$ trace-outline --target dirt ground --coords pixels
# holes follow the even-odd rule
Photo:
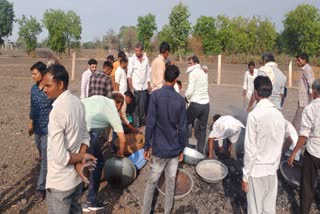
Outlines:
[[[0,91],[1,95],[0,104],[0,147],[0,213],[46,213],[46,201],[34,205],[33,200],[39,168],[39,164],[35,159],[38,154],[32,138],[28,136],[27,129],[30,101],[30,89],[33,83],[30,77],[29,67],[37,61],[46,59],[10,58],[0,57]],[[219,184],[208,184],[204,182],[196,175],[195,167],[183,164],[179,166],[191,173],[194,183],[194,187],[188,196],[180,200],[175,201],[173,213],[246,213],[246,201],[245,194],[241,192],[240,187],[243,150],[243,132],[237,145],[239,155],[237,160],[224,157],[220,159],[229,168],[229,175]],[[208,64],[209,68],[210,116],[216,113],[233,115],[245,123],[247,115],[243,106],[243,100],[241,96],[242,90],[241,86],[246,65],[222,65],[222,86],[215,85],[216,75],[216,64]],[[149,171],[149,167],[147,164],[138,174],[137,179],[128,187],[124,189],[113,189],[104,182],[102,183],[99,196],[106,204],[104,210],[97,213],[140,213],[142,205],[145,186]],[[279,185],[277,203],[277,213],[296,213],[299,202],[298,191],[287,185],[279,174]],[[297,89],[289,89],[288,96],[284,106],[283,114],[290,122],[293,118],[297,104]],[[76,60],[76,79],[70,83],[70,90],[77,95],[80,95],[80,82],[81,74],[87,67],[87,60]],[[163,213],[164,197],[159,194],[155,207],[155,213]],[[184,90],[187,84],[187,80],[185,72],[186,64],[178,64],[181,70],[181,78]],[[66,66],[67,70],[71,72],[71,60],[63,60],[62,64]],[[312,213],[319,213],[319,204],[313,203]],[[101,70],[102,59],[97,66]],[[287,67],[281,67],[286,74]],[[296,88],[298,82],[294,81],[294,85]],[[317,196],[317,203],[319,201],[319,191]],[[294,76],[299,74],[295,71]]]

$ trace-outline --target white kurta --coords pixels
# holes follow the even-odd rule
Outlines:
[[[245,72],[244,82],[243,87],[244,91],[245,89],[247,93],[246,94],[247,99],[250,100],[251,98],[252,93],[253,95],[254,89],[254,83],[253,85],[254,80],[257,75],[258,71],[258,69],[254,69],[253,74],[254,75],[251,75],[249,70]]]
[[[269,99],[263,99],[258,102],[253,110],[249,113],[246,128],[244,147],[245,152],[244,157],[243,180],[247,181],[249,177],[261,177],[271,175],[275,175],[279,167],[283,144],[286,132],[286,120],[282,114]]]
[[[238,139],[241,132],[241,128],[245,128],[245,126],[238,120],[231,116],[227,115],[225,116],[221,116],[213,125],[212,130],[209,135],[209,138],[215,138],[215,140],[220,140],[228,138],[231,143],[236,143]]]

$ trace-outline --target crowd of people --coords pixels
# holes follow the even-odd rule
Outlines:
[[[319,111],[320,79],[314,80],[314,75],[308,61],[308,55],[304,53],[297,56],[297,65],[301,67],[301,73],[299,89],[299,101],[293,124],[299,134],[299,142],[293,142],[288,128],[290,124],[284,117],[281,111],[286,94],[286,78],[276,63],[273,54],[265,52],[262,56],[263,65],[259,69],[255,69],[255,62],[249,62],[248,69],[245,73],[242,95],[247,104],[248,117],[246,126],[231,115],[214,115],[210,134],[206,137],[207,127],[211,101],[209,97],[208,76],[208,67],[200,65],[198,56],[189,56],[187,69],[188,83],[184,94],[180,93],[182,85],[179,79],[180,69],[169,59],[170,47],[168,43],[162,42],[159,49],[159,55],[150,63],[142,44],[137,44],[133,56],[128,58],[122,50],[118,54],[116,61],[113,56],[108,56],[102,67],[102,71],[97,71],[98,62],[94,59],[88,60],[88,69],[82,73],[80,99],[68,90],[69,78],[66,68],[55,61],[48,66],[40,61],[31,66],[32,77],[35,82],[31,89],[31,101],[29,135],[34,134],[36,144],[39,151],[40,169],[34,201],[39,202],[47,198],[48,213],[78,213],[99,210],[105,206],[97,199],[104,162],[103,146],[108,145],[117,156],[123,157],[126,144],[125,133],[138,133],[140,127],[145,126],[144,158],[149,160],[151,169],[144,195],[142,213],[150,213],[153,199],[153,194],[161,174],[165,172],[166,190],[164,213],[170,213],[173,207],[175,180],[178,164],[183,158],[183,150],[187,145],[193,127],[197,142],[196,149],[210,159],[216,158],[214,142],[219,141],[218,151],[223,152],[224,148],[221,140],[227,139],[227,152],[231,152],[231,147],[237,143],[241,130],[245,127],[243,176],[241,187],[247,195],[248,213],[275,213],[278,179],[276,174],[283,151],[291,144],[296,145],[287,163],[291,166],[296,155],[305,146],[300,195],[300,205],[301,213],[309,213],[314,196],[314,184],[320,164],[320,115]],[[80,205],[80,200],[83,193],[83,184],[88,184],[88,193],[85,201]],[[86,177],[83,172],[85,168],[89,168],[90,176]],[[116,137],[119,142],[119,148],[114,145]]]

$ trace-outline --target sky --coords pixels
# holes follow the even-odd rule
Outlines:
[[[38,21],[42,20],[44,12],[48,9],[61,9],[65,11],[69,10],[73,10],[81,17],[82,25],[82,42],[91,41],[102,38],[108,30],[112,29],[118,33],[120,26],[136,26],[138,16],[143,16],[149,13],[156,15],[157,31],[161,30],[162,26],[169,23],[169,15],[173,7],[180,2],[188,6],[191,15],[189,20],[193,25],[200,16],[211,16],[215,17],[221,14],[231,17],[238,16],[248,17],[259,16],[263,18],[269,18],[275,25],[277,31],[281,31],[283,27],[282,21],[287,13],[292,10],[298,5],[303,3],[313,5],[320,9],[320,0],[196,0],[127,0],[114,1],[102,0],[40,0],[7,0],[14,4],[15,17],[19,19],[23,15],[36,17]],[[15,41],[18,37],[18,24],[15,24],[12,36],[8,37],[11,41]],[[47,37],[47,32],[44,28],[43,31],[39,36],[40,41]]]

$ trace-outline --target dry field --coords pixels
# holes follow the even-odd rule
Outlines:
[[[33,137],[29,137],[27,131],[30,89],[33,83],[30,77],[30,67],[34,62],[45,59],[15,58],[0,57],[0,91],[1,95],[0,106],[0,193],[0,213],[46,213],[46,202],[34,204],[32,200],[35,190],[39,164],[35,159],[37,151],[33,141]],[[222,162],[226,163],[230,173],[221,184],[211,185],[204,183],[197,176],[193,166],[180,165],[193,175],[194,185],[192,192],[185,198],[175,202],[173,213],[245,213],[246,207],[245,195],[240,190],[243,143],[243,134],[237,144],[239,155],[237,160],[222,157]],[[211,116],[216,113],[233,115],[245,123],[246,115],[241,94],[242,90],[241,86],[246,65],[222,65],[222,86],[215,85],[216,75],[216,64],[208,64],[209,70]],[[106,201],[105,209],[98,213],[140,213],[142,204],[144,190],[149,171],[148,165],[140,171],[136,180],[127,189],[113,189],[104,182],[100,192],[100,198]],[[280,177],[277,205],[277,213],[295,213],[298,205],[298,192],[287,185]],[[297,89],[289,89],[288,95],[283,112],[286,118],[291,121],[294,115],[297,103]],[[76,61],[76,79],[70,83],[70,88],[73,93],[79,95],[81,73],[87,68],[87,59]],[[185,72],[186,64],[177,63],[181,70],[181,78],[185,90],[187,81]],[[163,212],[164,196],[159,196],[155,208],[155,213]],[[71,71],[71,60],[62,60],[68,71]],[[320,213],[314,203],[312,213]],[[102,61],[101,59],[97,68],[101,69]],[[286,74],[287,67],[281,67]],[[295,80],[299,72],[294,72]],[[297,86],[296,80],[293,86]]]

